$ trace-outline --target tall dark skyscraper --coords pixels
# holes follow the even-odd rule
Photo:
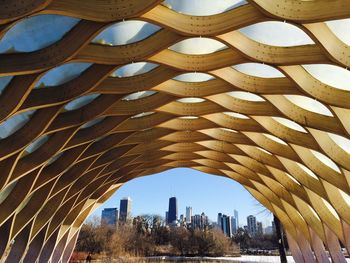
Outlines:
[[[126,198],[124,198],[120,200],[120,213],[119,220],[123,222],[126,222],[129,218],[130,220],[131,214],[131,206],[132,201],[130,197]]]
[[[176,197],[171,197],[170,199],[169,197],[169,201],[168,218],[168,223],[172,223],[176,221],[178,217],[178,214],[177,201]]]

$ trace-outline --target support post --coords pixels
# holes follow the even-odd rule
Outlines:
[[[282,230],[280,222],[278,218],[274,215],[274,224],[275,222],[276,233],[278,241],[279,248],[280,260],[281,263],[287,263],[287,261],[285,247],[283,235],[283,230]]]

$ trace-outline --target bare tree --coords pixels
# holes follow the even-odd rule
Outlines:
[[[183,227],[171,228],[163,224],[162,217],[151,215],[135,217],[132,224],[121,224],[116,228],[112,228],[105,224],[100,224],[99,220],[94,218],[85,223],[81,230],[76,249],[78,251],[97,253],[101,253],[111,260],[123,256],[150,256],[163,254],[178,255],[218,256],[222,256],[231,253],[234,246],[231,240],[224,235],[221,231],[215,229],[209,230],[191,229],[187,229]]]
[[[76,249],[79,251],[95,253],[100,253],[101,251],[105,251],[114,231],[113,228],[105,224],[101,225],[98,217],[93,217],[83,224],[82,228],[81,228],[77,242]]]

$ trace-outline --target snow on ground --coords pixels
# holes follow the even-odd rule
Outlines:
[[[269,256],[249,255],[243,255],[239,257],[226,257],[208,258],[204,257],[199,259],[219,260],[222,262],[235,263],[280,263],[280,259],[279,256]],[[292,256],[287,256],[288,263],[295,263],[294,258],[293,260]],[[153,257],[153,258],[174,259],[174,257]],[[346,258],[346,262],[350,263],[350,258]],[[197,259],[195,258],[187,258],[190,259]]]
[[[242,257],[236,257],[230,258],[224,257],[220,258],[216,258],[223,261],[224,262],[226,261],[229,262],[256,263],[280,263],[280,259],[279,256],[271,256],[245,255],[240,256]],[[293,260],[292,256],[287,256],[288,263],[295,263],[294,258]],[[348,258],[345,260],[349,263],[350,263],[350,258]]]

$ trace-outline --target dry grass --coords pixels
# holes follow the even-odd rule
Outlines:
[[[133,259],[135,260],[119,261],[112,261],[116,263],[122,262],[125,263],[155,263],[159,262],[168,263],[180,262],[185,263],[222,263],[222,261],[220,260],[198,260],[178,260],[180,259],[174,260],[147,260],[137,259],[139,260]]]
[[[112,262],[119,263],[143,263],[155,263],[159,262],[168,263],[180,262],[185,263],[221,263],[224,261],[215,259],[212,260],[194,259],[178,259],[180,258],[172,259],[152,259],[134,258],[129,258],[131,259],[117,260],[116,260]]]
[[[221,260],[217,260],[213,259],[213,260],[193,259],[165,259],[167,260],[161,259],[150,259],[134,258],[130,258],[128,259],[122,259],[106,260],[100,259],[91,261],[93,262],[91,263],[160,263],[158,262],[167,263],[173,263],[177,262],[188,263],[220,263],[224,262]],[[84,260],[80,260],[76,261],[73,262],[77,263],[82,263],[86,261]]]

